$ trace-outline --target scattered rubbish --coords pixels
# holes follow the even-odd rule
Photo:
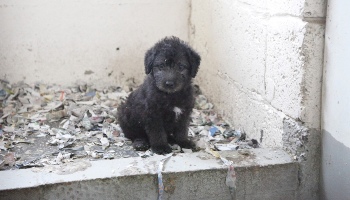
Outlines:
[[[140,157],[145,158],[149,157],[154,155],[154,153],[150,150],[148,150],[144,152],[143,151],[139,151],[138,153]]]
[[[199,94],[196,99],[196,108],[199,109],[204,110],[208,110],[213,109],[213,105],[210,103],[209,103],[207,99],[204,95],[200,94]]]
[[[0,160],[0,170],[3,169],[4,165],[5,165],[5,161],[4,160]]]
[[[233,200],[236,199],[235,191],[236,187],[236,174],[234,169],[233,162],[228,160],[220,155],[219,153],[210,149],[206,149],[206,152],[221,160],[225,166],[227,166],[228,169],[225,184],[226,182],[226,187],[227,185],[230,191],[231,196]]]
[[[251,155],[251,152],[245,149],[241,149],[243,150],[239,150],[238,153],[242,155],[247,156]]]
[[[5,126],[3,130],[4,132],[13,133],[15,131],[15,127],[10,126],[12,127],[6,126]]]
[[[255,139],[251,139],[248,143],[248,145],[254,147],[252,148],[257,148],[258,146],[259,145],[257,140]]]
[[[216,126],[212,126],[209,130],[209,133],[212,138],[213,136],[221,134],[221,132],[219,130]]]
[[[60,165],[65,163],[76,162],[80,159],[90,160],[107,159],[114,159],[139,156],[145,158],[153,155],[152,151],[135,151],[130,140],[125,138],[116,118],[117,109],[121,102],[125,101],[129,93],[120,87],[113,87],[97,88],[82,81],[71,87],[64,87],[57,85],[34,84],[30,85],[24,83],[12,84],[0,79],[0,170],[19,168],[41,167],[51,165]],[[195,107],[191,115],[191,120],[189,128],[189,136],[196,144],[198,149],[214,152],[218,151],[257,148],[260,144],[254,139],[247,139],[245,132],[239,129],[235,129],[223,120],[221,116],[214,112],[213,106],[201,92],[197,85]],[[173,153],[190,153],[196,150],[181,148],[178,144],[172,145]],[[127,89],[132,92],[134,85],[130,84]]]
[[[183,150],[185,149],[182,149],[179,145],[175,144],[173,145],[171,145],[171,147],[173,151],[173,153],[178,153],[182,151],[185,152]]]
[[[5,165],[9,165],[10,167],[14,166],[16,161],[15,157],[15,153],[14,152],[10,152],[6,154],[5,153],[4,159],[4,163]]]
[[[182,152],[185,153],[192,153],[193,152],[192,149],[190,149],[182,148]]]
[[[104,137],[100,139],[102,145],[102,149],[104,150],[109,146],[109,142],[107,138]]]
[[[218,151],[231,150],[236,150],[240,147],[238,145],[232,144],[228,143],[230,144],[222,144],[218,143],[214,145],[216,149],[220,150]]]
[[[236,142],[241,139],[244,139],[240,137],[242,137],[242,132],[239,130],[228,129],[224,131],[223,136],[234,142]]]
[[[31,161],[22,163],[16,164],[16,166],[18,169],[22,169],[34,167],[42,167],[45,165],[36,163],[34,162],[38,160],[34,159],[32,160]]]
[[[163,167],[168,160],[169,160],[171,156],[172,157],[173,154],[172,153],[168,154],[166,158],[165,158],[160,161],[159,161],[157,173],[158,177],[158,200],[162,200],[162,198],[164,191],[164,186],[162,176]]]
[[[232,164],[228,166],[228,170],[226,178],[226,186],[230,187],[229,188],[232,199],[236,199],[235,191],[236,187],[236,174],[234,168],[234,167]]]

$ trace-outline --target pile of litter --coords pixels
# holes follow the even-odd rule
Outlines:
[[[98,88],[85,83],[79,83],[71,87],[64,87],[57,85],[36,84],[32,85],[21,83],[11,85],[6,81],[0,80],[0,170],[19,168],[40,167],[48,165],[58,165],[80,159],[96,160],[101,159],[114,159],[139,156],[144,157],[154,155],[151,151],[142,152],[134,151],[131,145],[131,141],[125,138],[117,121],[116,114],[118,105],[127,98],[129,93],[117,87]],[[256,140],[246,140],[246,134],[241,130],[235,130],[218,115],[214,112],[212,104],[208,102],[207,98],[199,92],[199,88],[197,86],[196,106],[192,114],[192,121],[189,128],[189,134],[202,150],[236,150],[240,148],[255,148],[259,146]],[[172,146],[174,153],[183,152],[191,152],[191,149],[181,149],[178,145]]]

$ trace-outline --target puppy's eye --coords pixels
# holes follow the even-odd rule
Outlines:
[[[179,70],[183,70],[187,68],[188,67],[184,64],[181,64],[181,63],[177,65]]]
[[[159,64],[158,67],[160,69],[162,69],[166,66],[163,64]]]

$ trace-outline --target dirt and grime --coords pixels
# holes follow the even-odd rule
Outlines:
[[[131,141],[125,138],[116,118],[117,106],[125,100],[130,92],[125,91],[120,87],[110,86],[112,87],[99,88],[83,82],[78,82],[75,86],[65,87],[58,85],[35,84],[31,85],[23,83],[12,84],[0,79],[0,170],[19,169],[25,168],[51,166],[53,171],[58,170],[57,166],[66,165],[70,163],[108,159],[116,159],[130,157],[148,157],[154,154],[150,151],[136,151],[132,148]],[[189,129],[189,135],[196,143],[199,148],[205,151],[235,150],[240,149],[255,148],[259,146],[257,140],[251,139],[249,140],[243,130],[235,129],[214,111],[214,107],[200,91],[196,85],[196,104],[191,115],[192,119]],[[174,153],[193,152],[189,149],[181,149],[177,144],[172,147]]]

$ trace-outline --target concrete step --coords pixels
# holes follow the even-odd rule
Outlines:
[[[163,164],[162,179],[164,186],[163,199],[185,200],[194,199],[216,200],[221,199],[256,199],[263,200],[284,199],[282,200],[294,199],[298,189],[298,164],[285,152],[279,149],[261,149],[241,150],[239,151],[220,151],[221,156],[233,162],[234,169],[236,174],[235,197],[232,197],[229,189],[225,182],[228,171],[228,167],[220,160],[205,152],[187,153],[173,155]],[[127,158],[112,160],[76,162],[54,168],[50,167],[4,171],[0,171],[0,199],[130,199],[134,200],[141,199],[158,199],[158,186],[157,171],[160,162],[166,156],[156,155],[145,158]]]

